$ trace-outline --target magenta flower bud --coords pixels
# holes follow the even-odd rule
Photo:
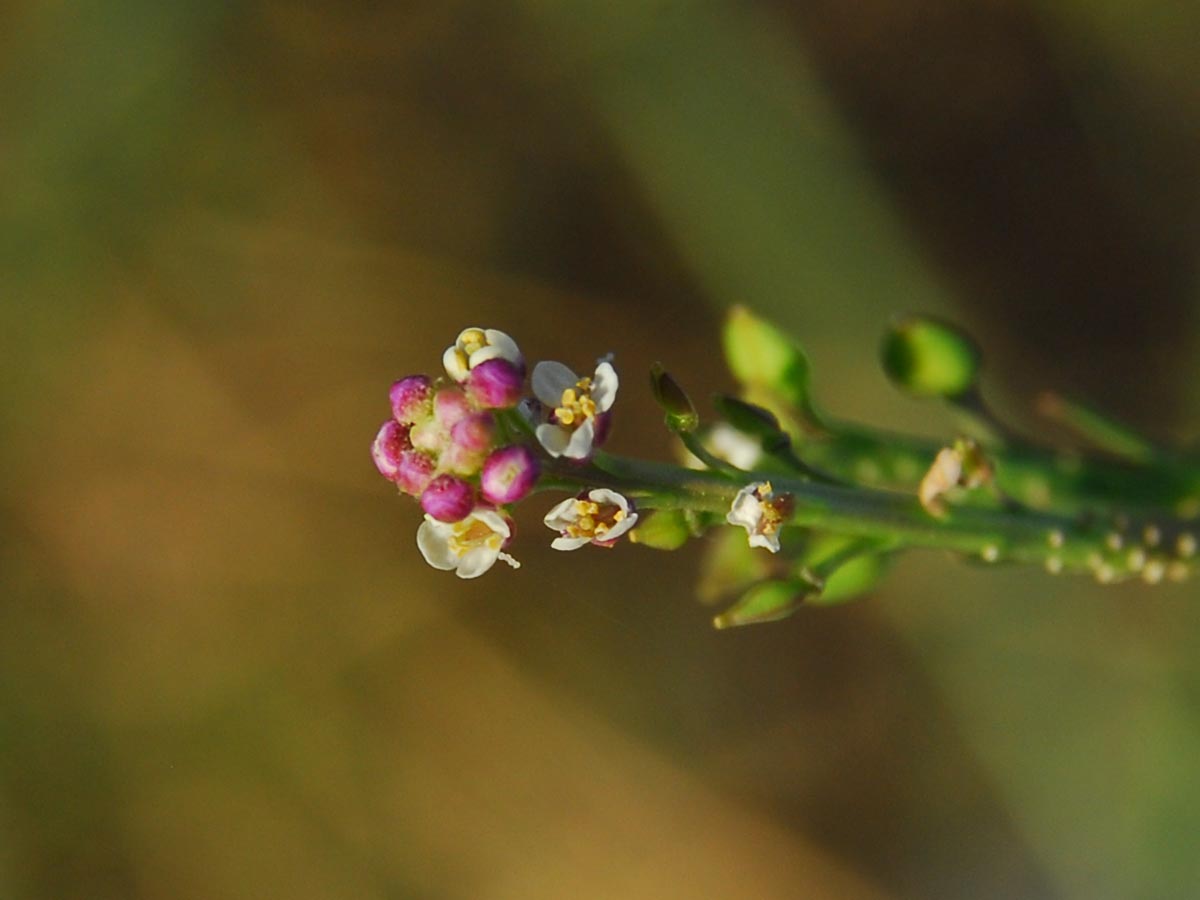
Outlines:
[[[450,429],[460,420],[472,412],[472,407],[466,396],[461,390],[454,388],[447,388],[437,392],[434,398],[434,414],[439,424],[445,428]]]
[[[467,384],[467,389],[472,399],[481,407],[505,409],[515,406],[521,399],[524,379],[522,371],[512,363],[502,358],[493,358],[485,361],[471,369]]]
[[[414,450],[409,450],[401,454],[396,476],[394,480],[400,489],[413,496],[420,496],[433,479],[435,467],[432,458],[425,454]]]
[[[495,450],[484,462],[481,477],[481,488],[484,498],[497,505],[517,502],[529,494],[533,488],[540,473],[540,463],[530,448],[524,445],[514,445]]]
[[[401,424],[411,425],[427,417],[430,413],[430,400],[432,393],[431,382],[429,378],[423,375],[416,375],[406,377],[394,383],[390,390],[390,397],[394,418]]]
[[[433,518],[439,521],[451,523],[464,519],[474,509],[474,492],[471,485],[459,478],[449,475],[439,475],[431,481],[421,495],[420,501],[423,510]]]
[[[490,447],[495,430],[495,421],[492,415],[486,412],[469,414],[457,421],[451,430],[451,438],[454,445],[466,451],[474,453],[482,453]]]
[[[372,458],[381,475],[394,482],[398,476],[403,454],[411,448],[408,435],[409,428],[392,419],[383,424],[376,437],[371,449]]]

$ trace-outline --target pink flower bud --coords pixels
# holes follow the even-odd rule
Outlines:
[[[430,400],[432,392],[430,379],[422,374],[406,377],[394,383],[390,390],[390,397],[394,418],[401,424],[410,425],[427,418],[430,413]]]
[[[403,453],[411,448],[408,435],[409,428],[392,419],[382,425],[371,448],[372,457],[379,472],[387,479],[395,481],[398,476]]]
[[[472,399],[480,406],[486,408],[509,408],[515,406],[521,399],[524,378],[521,370],[507,359],[495,358],[484,361],[471,369],[467,384],[467,389]]]
[[[434,398],[434,414],[439,424],[446,429],[452,428],[458,421],[468,415],[472,410],[470,403],[464,393],[456,388],[446,388],[437,392]]]
[[[449,443],[450,438],[448,430],[444,427],[433,417],[425,421],[413,426],[409,434],[409,440],[416,449],[427,452],[437,454],[443,451]]]
[[[454,445],[464,450],[477,453],[485,451],[490,447],[495,430],[495,421],[492,415],[486,412],[469,414],[457,421],[451,430],[451,438]]]
[[[413,496],[421,495],[433,478],[435,466],[432,459],[426,454],[414,450],[410,450],[401,454],[395,481],[400,489]]]
[[[423,510],[433,518],[439,521],[451,523],[459,521],[468,516],[474,507],[474,492],[471,485],[459,478],[449,475],[440,475],[432,480],[421,495],[420,501]]]
[[[512,445],[495,451],[484,461],[481,477],[481,488],[483,496],[489,501],[498,505],[517,502],[529,494],[536,482],[540,473],[540,463],[530,448],[524,445]]]

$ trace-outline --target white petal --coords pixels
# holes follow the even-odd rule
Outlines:
[[[476,578],[488,571],[495,563],[499,557],[499,549],[484,545],[474,547],[465,553],[458,565],[456,574],[461,578],[466,579]]]
[[[617,539],[623,535],[635,525],[638,519],[638,514],[634,513],[629,515],[610,529],[602,537],[605,542]]]
[[[486,329],[484,333],[490,346],[498,349],[499,356],[518,366],[523,363],[523,357],[515,341],[506,333],[496,329]]]
[[[466,380],[469,374],[467,367],[463,362],[460,352],[457,345],[449,347],[445,350],[442,359],[445,370],[450,377],[457,382],[462,382]]]
[[[630,508],[628,500],[621,494],[608,489],[593,489],[588,493],[588,498],[593,502],[604,505],[612,505],[617,507],[628,514]]]
[[[562,551],[569,551],[578,549],[590,543],[590,539],[586,537],[577,537],[561,536],[552,541],[551,548]]]
[[[538,362],[533,371],[531,382],[533,392],[538,399],[552,409],[560,405],[563,393],[566,389],[574,387],[580,379],[574,372],[562,363],[551,361]]]
[[[773,553],[777,553],[780,549],[780,542],[777,532],[769,535],[763,534],[750,534],[748,539],[749,547],[766,549]]]
[[[741,490],[732,502],[731,509],[726,518],[727,523],[744,527],[751,532],[755,531],[760,523],[763,515],[762,503],[753,492],[753,486]]]
[[[425,521],[419,526],[417,534],[417,545],[422,555],[430,566],[442,570],[456,569],[460,561],[449,547],[449,538],[452,533],[452,527],[426,516]]]
[[[470,354],[468,364],[469,368],[474,368],[482,363],[491,359],[501,358],[505,358],[501,349],[497,347],[488,345]]]
[[[568,498],[553,507],[544,518],[544,525],[556,531],[563,531],[568,525],[573,524],[578,520],[579,516],[575,509],[576,499]]]
[[[595,428],[594,419],[589,418],[571,434],[566,447],[562,450],[562,455],[571,459],[586,459],[590,456],[594,442]]]
[[[571,433],[566,429],[558,425],[546,423],[538,426],[535,433],[541,446],[552,456],[557,458],[563,455],[571,440]]]
[[[614,367],[608,361],[602,361],[597,366],[593,378],[593,385],[590,393],[595,403],[598,412],[606,412],[612,406],[617,394],[619,379]]]

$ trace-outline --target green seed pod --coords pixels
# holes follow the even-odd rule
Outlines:
[[[802,581],[792,580],[762,582],[749,589],[734,605],[713,619],[714,628],[721,629],[773,621],[788,617],[804,602],[812,587]]]
[[[820,594],[807,598],[810,604],[823,606],[834,605],[847,602],[858,598],[871,589],[886,573],[891,558],[878,554],[864,554],[846,562],[827,576],[824,589]]]
[[[967,393],[976,383],[980,362],[980,354],[974,342],[954,326],[926,317],[911,317],[895,323],[884,338],[881,350],[882,365],[889,378],[903,390],[917,395],[955,398]]]

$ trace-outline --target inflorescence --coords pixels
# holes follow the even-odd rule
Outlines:
[[[717,533],[703,564],[702,596],[737,598],[714,622],[721,628],[782,618],[804,603],[832,603],[860,594],[872,585],[899,551],[916,548],[942,549],[982,561],[1038,565],[1051,574],[1082,572],[1105,584],[1139,577],[1145,583],[1186,579],[1195,569],[1200,533],[1200,466],[1192,457],[1160,448],[1095,412],[1049,395],[1040,409],[1093,445],[1090,454],[1025,441],[991,414],[978,389],[979,354],[973,343],[952,327],[927,319],[906,319],[892,328],[884,344],[884,368],[895,383],[911,393],[943,399],[963,415],[971,431],[944,445],[832,420],[820,413],[810,397],[808,364],[802,350],[777,329],[740,308],[732,311],[723,334],[727,361],[741,388],[738,396],[716,396],[717,421],[703,424],[686,392],[658,365],[651,373],[652,391],[681,447],[678,465],[625,458],[603,452],[620,383],[610,354],[582,376],[560,362],[539,362],[529,375],[517,342],[500,330],[468,327],[442,355],[445,376],[408,375],[391,385],[391,416],[378,431],[371,453],[380,474],[418,501],[425,515],[417,533],[417,547],[430,565],[468,579],[481,576],[499,561],[520,567],[508,552],[515,533],[511,507],[536,492],[555,490],[569,493],[544,514],[555,550],[613,546],[622,540],[668,550],[711,531]]]

